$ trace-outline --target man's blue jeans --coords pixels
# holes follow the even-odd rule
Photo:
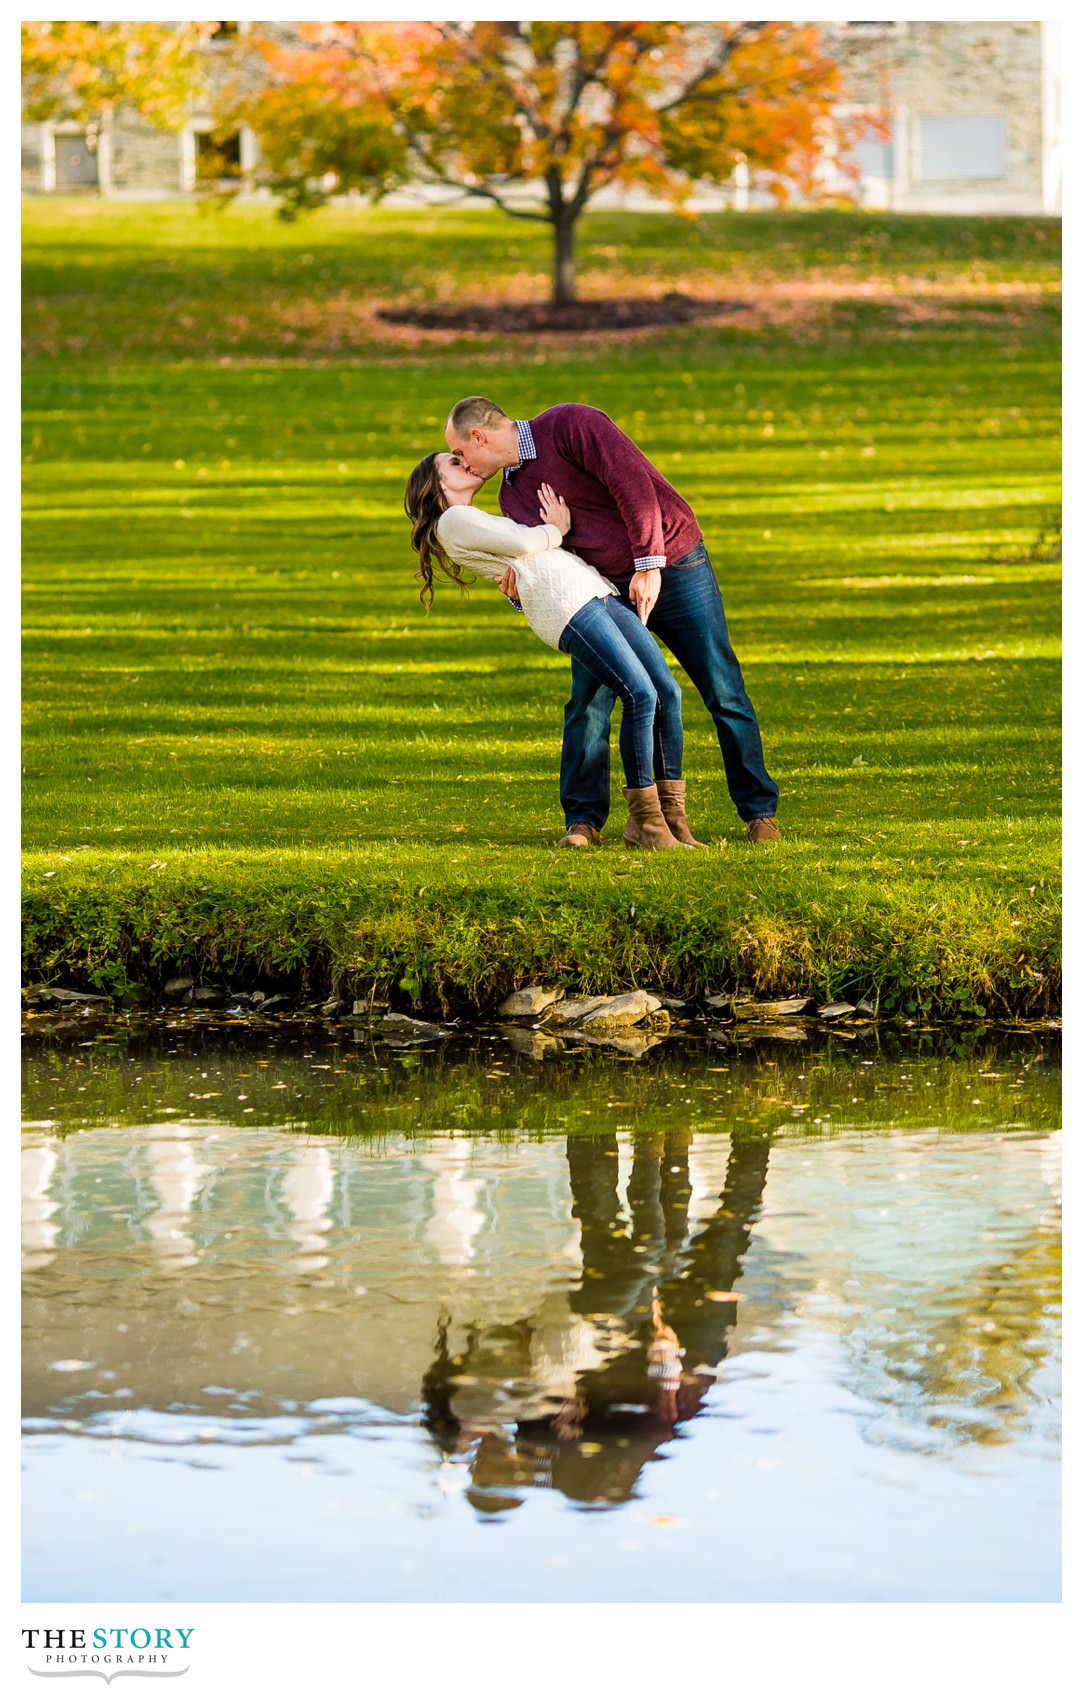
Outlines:
[[[650,631],[665,644],[690,677],[715,723],[731,798],[742,820],[775,815],[779,789],[766,770],[758,721],[745,687],[738,661],[730,645],[721,594],[704,544],[662,570],[660,596],[648,622]],[[615,695],[572,658],[572,692],[565,711],[559,795],[567,824],[586,822],[600,829],[608,817],[610,796],[609,726]]]

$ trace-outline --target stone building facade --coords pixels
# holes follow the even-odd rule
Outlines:
[[[22,124],[22,193],[97,193],[111,198],[156,199],[195,194],[204,173],[245,178],[257,166],[258,150],[254,134],[244,126],[232,137],[216,137],[210,110],[196,108],[182,129],[166,132],[132,112],[112,116],[104,113],[98,122],[87,125],[71,122]],[[218,81],[218,69],[252,27],[245,21],[218,22],[215,35],[206,45],[210,85]]]
[[[889,133],[885,140],[866,139],[855,152],[860,173],[855,192],[861,204],[896,211],[1060,214],[1061,202],[1060,25],[1049,22],[934,21],[827,25],[831,45],[846,63],[848,95],[855,106],[882,112]]]
[[[1059,213],[1061,208],[1060,25],[1052,22],[884,21],[826,24],[829,49],[844,60],[849,103],[881,114],[888,134],[860,142],[851,160],[857,178],[825,160],[825,186],[870,208],[904,212]],[[213,137],[210,112],[196,110],[180,132],[163,132],[133,116],[87,128],[76,124],[23,125],[22,182],[24,193],[100,193],[130,199],[194,194],[205,170],[248,179],[259,161],[255,138],[245,127],[229,138]],[[750,207],[768,199],[748,172],[739,172],[728,192],[706,192],[693,204]],[[249,26],[244,22],[219,24],[219,40],[208,43],[209,55],[243,37]]]

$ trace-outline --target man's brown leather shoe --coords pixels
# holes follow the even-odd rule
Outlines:
[[[748,822],[746,832],[749,841],[754,844],[766,843],[781,840],[783,836],[773,817],[757,817]]]
[[[595,846],[600,842],[601,832],[591,824],[583,822],[570,825],[565,834],[557,843],[557,848],[581,849]]]

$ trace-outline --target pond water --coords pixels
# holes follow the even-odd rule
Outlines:
[[[38,1022],[26,1046],[24,1190],[25,1349],[24,1598],[49,1601],[1047,1601],[1059,1598],[1059,1053],[1056,1039],[849,1034],[819,1043],[687,1034],[638,1054],[492,1030],[430,1047],[374,1045],[363,1030],[207,1025],[149,1029]]]

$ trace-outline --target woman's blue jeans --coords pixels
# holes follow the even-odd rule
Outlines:
[[[661,778],[678,779],[682,772],[683,738],[680,689],[657,645],[635,612],[614,596],[593,598],[571,618],[560,636],[560,649],[573,657],[573,665],[585,669],[592,681],[606,691],[611,707],[615,696],[623,703],[619,745],[627,787],[643,788]]]
[[[766,769],[758,721],[729,639],[721,594],[705,546],[701,544],[662,571],[660,597],[649,619],[649,629],[672,653],[693,682],[715,724],[731,798],[742,820],[775,815],[779,789]],[[602,828],[609,813],[609,725],[615,694],[573,655],[571,696],[566,706],[560,780],[561,802],[567,824],[583,822]],[[622,604],[627,604],[627,590],[621,592]]]

